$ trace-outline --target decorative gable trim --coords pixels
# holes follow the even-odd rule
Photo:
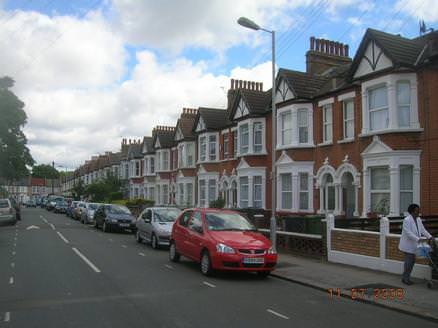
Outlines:
[[[250,168],[252,167],[246,162],[244,158],[242,158],[240,162],[239,163],[239,164],[236,169],[237,171]]]
[[[234,119],[239,119],[237,118],[243,117],[249,114],[249,110],[243,98],[240,98],[239,103],[236,110],[234,117]]]
[[[383,142],[382,142],[378,136],[374,136],[372,141],[362,153],[361,155],[364,156],[366,155],[380,153],[391,152],[394,150],[391,148]]]
[[[157,137],[154,147],[156,148],[160,148],[161,146],[159,139],[159,137]]]
[[[175,135],[175,141],[179,141],[184,139],[184,137],[180,128],[181,127],[178,127]]]
[[[276,165],[280,165],[291,164],[294,162],[287,154],[285,151],[282,151],[282,153],[278,160],[277,159]]]
[[[283,79],[281,79],[278,85],[275,98],[276,98],[276,103],[280,103],[294,98],[295,97],[292,91],[285,80]]]
[[[392,68],[393,64],[390,58],[384,54],[383,50],[378,46],[374,40],[370,40],[362,57],[359,64],[356,69],[353,76],[355,78],[361,77],[387,68]]]
[[[194,131],[198,132],[202,131],[206,129],[205,124],[205,123],[202,117],[200,116],[198,123],[196,127],[196,130]]]

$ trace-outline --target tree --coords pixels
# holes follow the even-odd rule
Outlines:
[[[10,90],[13,86],[15,82],[9,77],[4,77],[0,79],[0,167],[0,171],[3,177],[10,181],[26,176],[29,173],[27,167],[33,165],[34,161],[27,146],[27,140],[22,130],[27,121],[27,117],[24,109],[24,103]]]
[[[89,185],[85,188],[84,194],[92,200],[96,202],[101,202],[105,201],[109,202],[121,195],[121,184],[120,180],[116,177],[109,175],[106,179],[93,183]]]
[[[80,179],[78,183],[74,185],[72,192],[72,194],[75,200],[80,200],[85,193],[85,188],[83,183]]]
[[[32,168],[32,175],[33,177],[51,179],[58,179],[60,175],[60,174],[53,166],[46,164],[40,164],[42,165],[37,165]]]

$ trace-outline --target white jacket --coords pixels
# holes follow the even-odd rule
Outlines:
[[[421,218],[417,216],[416,222],[417,220],[418,230],[416,225],[412,216],[408,214],[408,216],[404,218],[402,232],[399,244],[399,249],[404,252],[409,253],[416,253],[417,246],[421,236],[427,237],[428,239],[432,237],[429,232],[423,226]]]

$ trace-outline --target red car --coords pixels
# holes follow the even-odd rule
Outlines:
[[[178,262],[181,255],[200,263],[201,272],[205,275],[209,275],[215,270],[250,271],[254,271],[264,278],[275,268],[277,261],[277,253],[273,250],[270,240],[257,231],[249,221],[237,212],[227,210],[209,209],[190,209],[183,212],[174,223],[171,235],[169,256],[171,261]]]

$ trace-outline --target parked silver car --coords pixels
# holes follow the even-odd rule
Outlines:
[[[93,223],[94,221],[94,216],[95,212],[99,207],[100,206],[104,204],[94,203],[85,203],[85,208],[82,209],[81,214],[81,223],[86,224]]]
[[[172,227],[175,221],[181,212],[181,210],[176,208],[153,207],[151,208],[146,208],[139,216],[136,221],[136,238],[139,243],[145,241],[152,244],[151,245],[154,249],[158,249],[161,246],[168,246],[169,244]]]
[[[13,205],[9,199],[0,199],[0,223],[3,224],[15,224],[17,221],[17,215],[16,210]]]

